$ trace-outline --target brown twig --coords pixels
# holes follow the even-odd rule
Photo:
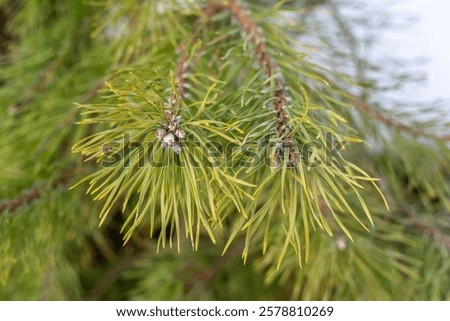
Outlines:
[[[267,51],[264,38],[259,28],[249,15],[248,15],[243,7],[234,0],[229,0],[227,4],[227,8],[233,15],[252,44],[253,44],[258,64],[264,71],[267,78],[273,77],[274,73],[273,71],[276,65],[271,56]],[[287,98],[284,89],[284,79],[280,76],[274,77],[274,85],[278,88],[273,94],[275,99],[273,103],[273,107],[276,113],[278,120],[276,131],[281,135],[286,134],[286,126],[289,120],[286,109]]]
[[[13,199],[5,199],[0,201],[0,213],[5,212],[3,211],[13,212],[22,206],[30,204],[41,196],[42,193],[48,185],[48,183],[42,182],[38,183],[22,192],[19,196]],[[72,172],[73,166],[71,166],[62,172],[53,185],[56,186],[60,184],[67,185],[72,177]]]
[[[351,95],[350,98],[355,106],[361,111],[372,118],[379,121],[383,123],[387,126],[391,128],[396,128],[401,131],[409,134],[415,137],[425,137],[440,141],[446,142],[450,141],[450,135],[440,136],[431,133],[427,133],[423,131],[418,128],[411,127],[383,114],[360,99]]]
[[[165,116],[167,122],[165,124],[161,124],[161,127],[156,130],[155,134],[157,138],[161,143],[162,148],[169,148],[178,154],[181,152],[181,143],[185,136],[186,135],[181,125],[181,118],[178,114],[182,99],[186,96],[186,80],[189,70],[189,63],[190,53],[188,50],[188,45],[195,43],[199,38],[198,36],[194,36],[187,44],[185,42],[179,46],[177,54],[180,57],[176,65],[176,71],[174,77],[175,87],[170,99],[171,108],[164,110]],[[204,17],[200,17],[199,21],[203,18],[209,19],[212,16],[226,7],[216,4],[210,4],[203,8]],[[197,32],[194,32],[194,35],[198,34],[200,30],[198,26],[202,24],[198,21],[197,28]]]
[[[185,79],[187,72],[189,55],[183,44],[179,49],[181,57],[178,62],[175,77],[174,75],[175,85],[174,92],[172,92],[170,101],[171,107],[170,109],[165,109],[164,112],[166,120],[166,124],[161,124],[161,127],[156,130],[155,135],[160,142],[162,148],[168,148],[172,150],[177,154],[181,154],[181,142],[185,137],[185,133],[180,124],[182,118],[178,115],[178,111],[181,101],[185,94]]]
[[[204,14],[206,19],[209,19],[216,14],[221,12],[225,10],[226,8],[226,6],[222,4],[218,3],[208,3],[203,9]]]
[[[176,84],[176,92],[173,96],[171,101],[172,107],[171,112],[168,116],[166,113],[167,120],[170,122],[174,121],[173,117],[174,118],[178,111],[180,100],[185,96],[186,92],[186,79],[189,68],[189,62],[190,54],[188,50],[188,46],[185,44],[181,44],[178,48],[178,54],[180,58],[177,63],[176,68],[175,80]],[[226,8],[222,4],[210,3],[202,9],[206,19],[210,19],[214,15],[219,12],[224,10]],[[192,40],[188,43],[192,44],[196,42],[199,38],[198,36],[194,36]]]
[[[274,157],[273,163],[274,167],[278,167],[284,160],[286,152],[289,158],[287,166],[291,167],[296,167],[298,163],[297,155],[295,151],[295,141],[289,137],[289,132],[287,126],[289,119],[286,109],[287,105],[287,98],[284,87],[284,79],[279,75],[274,77],[274,71],[276,65],[273,59],[267,50],[264,37],[258,26],[246,12],[244,8],[234,0],[227,1],[227,9],[231,12],[254,47],[254,50],[258,64],[264,71],[266,78],[273,78],[273,85],[277,88],[273,93],[274,99],[273,104],[273,108],[276,114],[278,121],[276,128],[276,133],[284,138],[277,147]]]
[[[6,199],[1,201],[0,204],[0,213],[5,211],[12,212],[13,212],[20,207],[26,204],[28,204],[39,198],[43,188],[42,184],[38,185],[36,185],[26,190],[19,196],[13,199]]]
[[[42,193],[49,184],[54,187],[55,187],[61,184],[64,186],[67,186],[73,176],[73,172],[74,164],[71,164],[59,174],[55,181],[50,184],[49,182],[44,182],[38,183],[22,192],[21,195],[13,199],[5,199],[0,201],[0,214],[5,211],[12,213],[20,207],[31,203],[40,197]]]
[[[175,77],[176,89],[171,101],[172,107],[169,121],[173,121],[173,117],[177,114],[180,103],[180,99],[181,99],[185,96],[186,92],[185,86],[186,78],[188,70],[188,65],[189,53],[185,45],[181,45],[178,50],[178,51],[181,56],[177,64],[176,72]]]

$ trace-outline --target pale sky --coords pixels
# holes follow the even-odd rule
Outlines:
[[[424,57],[428,58],[427,62],[420,66],[428,76],[428,80],[421,85],[410,89],[404,94],[408,95],[413,94],[417,96],[419,100],[433,100],[439,98],[443,99],[442,106],[450,112],[450,0],[403,0],[392,7],[393,11],[401,15],[408,14],[418,18],[417,23],[412,27],[394,32],[389,37],[396,42],[390,41],[391,45],[395,45],[395,49],[387,47],[387,54],[392,54],[396,57],[401,58],[407,58]]]

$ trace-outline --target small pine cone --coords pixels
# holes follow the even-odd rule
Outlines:
[[[163,137],[162,142],[168,146],[173,146],[173,145],[175,142],[175,136],[171,133],[167,134],[167,135]]]
[[[170,110],[164,110],[164,112],[166,116],[166,117],[168,120],[172,120],[173,116],[173,112]]]
[[[180,139],[182,139],[186,137],[186,135],[185,131],[179,128],[175,131],[175,136],[176,136]]]
[[[292,147],[294,146],[294,142],[292,138],[286,138],[283,142],[283,146],[286,147]]]
[[[167,126],[168,130],[172,132],[173,131],[177,128],[178,124],[174,122],[170,122]]]
[[[167,134],[167,131],[164,129],[163,128],[159,128],[156,132],[155,135],[157,138],[157,139],[161,141]]]
[[[290,152],[289,159],[289,167],[296,167],[298,166],[298,162],[296,154],[293,151],[291,154]]]

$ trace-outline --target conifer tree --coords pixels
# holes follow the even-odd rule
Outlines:
[[[408,80],[403,69],[390,75],[395,85],[383,87],[376,76],[386,71],[361,53],[361,47],[370,45],[353,32],[355,23],[340,11],[349,3],[340,0],[250,1],[228,0],[104,0],[98,1],[70,0],[0,0],[0,89],[1,135],[3,139],[0,155],[0,298],[4,300],[71,300],[75,299],[156,300],[282,300],[450,300],[450,182],[449,123],[437,114],[438,107],[413,107],[390,100],[386,94]],[[416,120],[422,112],[427,112],[427,121]]]

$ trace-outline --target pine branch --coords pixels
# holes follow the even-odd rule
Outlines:
[[[226,6],[218,3],[210,3],[204,7],[203,10],[204,13],[206,18],[208,19],[215,15],[216,14],[221,12],[225,10],[226,8]]]
[[[172,114],[176,115],[178,107],[180,103],[179,100],[185,96],[186,92],[186,83],[187,74],[189,71],[189,62],[190,54],[188,50],[189,45],[185,44],[181,44],[177,51],[180,58],[177,63],[176,68],[175,82],[176,84],[176,94],[172,98]],[[215,3],[211,3],[203,8],[203,11],[207,20],[208,20],[214,15],[224,10],[225,6]],[[196,42],[199,38],[196,34],[189,43],[190,45]],[[197,26],[200,25],[201,21],[197,21]],[[170,118],[168,121],[172,121]],[[194,33],[197,34],[198,32]]]
[[[172,99],[172,114],[176,114],[178,107],[180,103],[179,100],[185,96],[185,82],[188,70],[188,65],[189,53],[185,45],[181,45],[178,50],[181,56],[177,64],[177,71],[175,77],[176,89],[176,93]]]
[[[59,185],[67,186],[73,176],[73,171],[74,163],[62,171],[53,183],[46,182],[36,183],[31,187],[23,191],[20,196],[12,199],[6,199],[0,201],[0,214],[7,210],[10,214],[23,206],[30,204],[39,198],[43,192],[48,186],[55,187]]]
[[[27,189],[21,193],[21,195],[13,199],[7,199],[0,201],[0,213],[3,213],[4,211],[13,212],[20,207],[31,203],[39,197],[45,185],[40,184],[36,184],[36,185]]]
[[[379,121],[383,123],[387,126],[391,128],[395,128],[401,131],[409,134],[415,137],[421,137],[419,136],[430,138],[439,141],[446,142],[450,141],[450,135],[440,136],[430,133],[424,132],[418,128],[414,128],[404,124],[394,119],[383,114],[372,107],[360,99],[354,96],[350,96],[350,98],[357,108],[375,120]]]
[[[279,88],[274,93],[275,101],[274,99],[273,108],[277,114],[278,122],[276,130],[280,135],[284,135],[286,132],[286,126],[289,120],[286,109],[287,98],[284,89],[284,81],[282,76],[275,76],[273,71],[276,66],[271,56],[267,51],[265,44],[265,40],[259,27],[245,11],[245,9],[234,0],[229,0],[228,2],[227,9],[232,13],[246,35],[254,46],[254,49],[258,64],[264,71],[267,78],[274,77],[274,85]]]
[[[273,93],[274,98],[273,107],[277,117],[278,123],[276,127],[276,131],[283,139],[276,151],[273,163],[276,168],[284,160],[285,148],[288,148],[289,159],[288,164],[289,167],[297,167],[298,161],[294,148],[295,142],[289,137],[289,131],[287,125],[289,121],[289,117],[286,110],[287,106],[287,96],[286,96],[284,80],[282,76],[273,74],[276,68],[276,64],[270,54],[267,50],[262,32],[253,19],[246,12],[244,8],[234,0],[228,0],[227,9],[231,12],[241,27],[243,31],[253,45],[258,65],[264,70],[267,79],[273,78],[273,85],[278,88]]]
[[[110,76],[106,76],[106,77],[100,79],[96,81],[89,91],[84,94],[81,98],[80,100],[80,104],[86,104],[92,101],[96,96],[98,92],[105,84],[110,78]],[[77,116],[76,110],[74,110],[75,112],[70,114],[64,121],[60,124],[59,129],[61,129],[70,124],[74,122]]]
[[[11,213],[15,211],[21,207],[31,203],[40,197],[43,191],[48,185],[47,183],[41,183],[43,184],[38,184],[23,191],[18,197],[11,199],[5,199],[0,201],[0,213],[7,211]],[[106,78],[102,78],[96,82],[92,88],[81,98],[81,103],[88,103],[94,99],[99,89],[105,84]],[[72,172],[73,164],[63,171],[57,179],[55,184],[61,183],[66,186],[72,176]],[[60,124],[59,128],[62,129],[63,128],[73,121],[76,114],[71,114],[65,121]],[[54,63],[50,64],[53,65]]]
[[[51,77],[52,73],[59,67],[61,63],[61,59],[56,59],[49,63],[46,67],[36,81],[33,86],[31,86],[19,100],[11,105],[10,105],[8,109],[10,113],[15,113],[28,104],[33,100],[34,96],[38,93],[44,88]]]
[[[176,65],[176,73],[174,77],[174,87],[171,99],[171,106],[170,110],[164,110],[167,123],[157,130],[155,134],[158,140],[162,142],[162,148],[170,147],[178,155],[181,151],[181,141],[185,136],[185,131],[180,127],[181,117],[177,114],[182,100],[185,96],[186,92],[186,80],[189,69],[189,62],[190,54],[188,50],[189,45],[185,44],[181,44],[178,48],[177,53],[180,57]],[[225,7],[215,4],[211,4],[202,9],[207,19],[221,10]],[[187,43],[192,44],[199,39],[196,34],[192,40]],[[200,25],[200,21],[197,21],[198,25]]]

